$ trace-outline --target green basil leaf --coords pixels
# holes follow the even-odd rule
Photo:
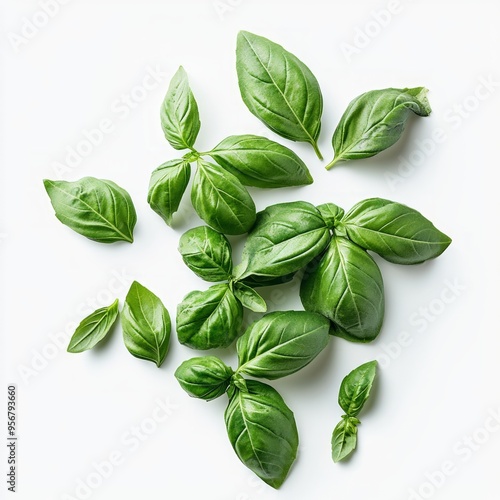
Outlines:
[[[137,220],[136,212],[130,195],[122,188],[111,181],[98,179],[91,177],[85,177],[75,182],[44,180],[44,186],[49,196],[57,218],[64,224],[83,236],[95,241],[105,243],[111,243],[122,240],[133,243],[133,230]]]
[[[200,160],[198,164],[198,169],[194,179],[191,195],[193,206],[200,217],[209,225],[221,233],[234,235],[248,232],[255,222],[256,212],[255,205],[248,191],[235,176],[223,170],[219,166]]]
[[[265,188],[276,188],[311,184],[313,180],[306,165],[294,152],[282,145],[261,136],[249,135],[239,135],[226,138],[213,149],[209,154],[217,163],[237,177],[244,185]]]
[[[318,157],[322,159],[317,143],[321,128],[321,118],[323,107],[322,94],[317,80],[308,67],[294,55],[287,51],[281,46],[263,37],[242,30],[237,36],[236,63],[240,91],[243,100],[249,110],[269,128],[278,134],[290,140],[307,142],[312,145]]]
[[[173,148],[178,150],[191,149],[194,145],[201,126],[197,103],[189,86],[188,78],[186,73],[181,65],[171,81],[169,87],[161,108],[161,124],[166,138]]]
[[[295,275],[295,272],[284,276],[272,277],[265,276],[251,275],[243,279],[242,282],[248,286],[253,288],[264,287],[279,285],[292,281]]]
[[[332,457],[335,463],[343,460],[355,450],[357,442],[357,424],[360,422],[354,418],[343,416],[341,421],[337,425],[334,430],[332,436]]]
[[[242,283],[236,282],[233,287],[233,292],[235,296],[242,304],[245,308],[249,309],[254,312],[266,312],[267,308],[267,305],[264,299],[252,288]]]
[[[92,348],[98,343],[105,338],[110,331],[118,316],[118,298],[109,306],[98,309],[82,320],[71,338],[67,351],[71,353],[78,353],[83,352]]]
[[[342,222],[349,238],[361,247],[375,252],[388,261],[399,264],[417,264],[436,257],[443,253],[450,244],[452,240],[439,230],[419,212],[402,204],[379,198],[371,198],[363,201],[355,205],[347,214]]]
[[[390,147],[398,141],[402,134],[409,116],[414,113],[420,116],[427,116],[432,112],[427,97],[428,89],[421,87],[409,89],[387,89],[370,91],[359,96],[351,102],[341,119],[335,131],[333,138],[333,145],[335,153],[334,160],[325,168],[330,169],[339,161],[346,160],[352,160],[371,157]]]
[[[216,282],[230,279],[232,270],[232,252],[230,243],[224,235],[206,226],[201,226],[189,230],[182,235],[179,242],[179,250],[186,265],[196,274],[201,278],[210,282]]]
[[[344,210],[336,205],[332,203],[326,203],[316,207],[319,212],[324,220],[328,228],[332,229],[339,224],[342,219],[344,215]]]
[[[329,320],[319,314],[302,311],[272,312],[253,323],[238,340],[237,347],[239,366],[237,372],[254,377],[259,377],[272,380],[286,376],[298,371],[311,362],[326,346],[328,342],[330,325]]]
[[[161,301],[156,295],[135,280],[129,289],[121,315],[124,343],[129,352],[135,357],[153,362],[160,368],[168,352],[171,329],[171,322],[169,313]]]
[[[152,172],[147,200],[152,209],[169,225],[171,225],[173,214],[177,211],[189,181],[191,173],[191,167],[189,163],[183,160],[172,160],[163,164]]]
[[[177,369],[174,375],[183,389],[192,397],[203,399],[207,401],[213,400],[224,394],[228,388],[233,374],[233,370],[222,362],[220,359],[214,356],[207,356],[194,358],[184,361]]]
[[[330,239],[330,232],[320,213],[312,204],[305,202],[292,202],[273,205],[258,214],[254,227],[248,236],[242,254],[242,262],[235,271],[238,280],[244,280],[253,275],[266,276],[276,278],[294,273],[309,263],[326,248]]]
[[[369,396],[376,374],[377,365],[377,361],[371,361],[358,367],[349,373],[343,380],[340,387],[338,401],[340,406],[349,417],[357,417]]]
[[[204,350],[213,348],[226,347],[232,343],[239,334],[243,317],[243,308],[230,289],[228,284],[215,285],[204,291],[194,291],[188,294],[179,305],[177,311],[177,331],[179,342],[192,348]]]
[[[376,338],[380,331],[384,315],[384,293],[382,276],[376,263],[368,253],[344,237],[333,237],[330,246],[316,268],[311,272],[304,276],[301,286],[300,296],[305,309],[322,314],[331,320],[336,326],[334,334],[356,342],[368,342]]]
[[[297,455],[298,443],[298,433],[293,413],[276,390],[269,386],[260,382],[252,380],[246,380],[247,392],[235,390],[225,413],[225,421],[229,439],[235,451],[242,463],[269,485],[277,489],[283,484]]]

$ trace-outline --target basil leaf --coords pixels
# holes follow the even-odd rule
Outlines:
[[[387,89],[370,91],[359,96],[351,102],[341,119],[333,135],[334,159],[325,169],[331,169],[338,161],[359,159],[373,156],[388,148],[397,142],[403,133],[407,120],[412,113],[422,116],[427,116],[432,112],[427,97],[428,89],[421,87],[409,89]]]
[[[189,86],[188,78],[186,73],[181,65],[171,81],[169,87],[161,108],[161,124],[166,138],[173,148],[178,150],[191,149],[194,145],[201,126],[197,103]]]
[[[237,177],[244,185],[265,188],[276,188],[311,184],[313,180],[306,165],[294,152],[282,145],[261,136],[249,135],[239,135],[226,138],[213,149],[209,154],[217,163]]]
[[[308,202],[291,202],[273,205],[258,214],[254,228],[249,234],[242,253],[242,261],[235,273],[238,280],[242,280],[254,275],[273,277],[285,276],[297,271],[306,265],[325,249],[330,239],[330,231],[318,210]]]
[[[241,302],[243,306],[250,310],[254,312],[266,312],[267,308],[267,305],[264,299],[252,288],[242,283],[236,282],[233,287],[233,292],[236,298]]]
[[[337,226],[342,219],[344,215],[344,210],[336,205],[332,203],[326,203],[316,207],[326,224],[328,228],[332,229]]]
[[[164,360],[168,351],[171,329],[171,322],[169,314],[161,301],[156,295],[135,280],[129,289],[121,315],[124,342],[127,349],[133,356],[154,362],[159,368]]]
[[[241,327],[243,316],[243,308],[230,289],[228,284],[221,284],[210,287],[207,291],[194,291],[188,294],[179,305],[177,311],[177,331],[179,342],[192,348],[203,350],[220,347],[226,347],[231,344],[238,335]]]
[[[253,288],[264,287],[279,285],[292,281],[295,275],[295,272],[284,276],[272,277],[253,275],[248,276],[242,280],[243,283]]]
[[[378,266],[368,253],[350,241],[342,237],[333,237],[330,246],[316,268],[304,277],[301,285],[300,296],[305,309],[322,314],[331,320],[334,324],[334,334],[356,342],[368,342],[376,338],[380,331],[382,325],[384,313],[384,294],[382,277]]]
[[[355,450],[357,442],[357,425],[360,421],[355,418],[343,416],[341,421],[337,425],[333,431],[331,445],[332,443],[332,457],[335,463],[336,463],[344,459]]]
[[[349,373],[343,380],[340,387],[338,401],[340,406],[349,417],[357,417],[369,396],[376,373],[377,365],[377,361],[371,361],[358,367]]]
[[[238,340],[237,347],[239,366],[237,372],[254,377],[259,377],[272,380],[286,376],[298,371],[311,362],[328,344],[330,323],[328,319],[318,314],[301,311],[288,311],[286,312],[274,312],[266,315],[252,324]]]
[[[192,397],[203,399],[207,401],[213,400],[224,394],[229,386],[233,374],[233,370],[222,362],[220,359],[214,356],[207,356],[194,358],[184,361],[177,369],[174,375],[183,389]]]
[[[179,250],[184,262],[193,272],[206,281],[213,282],[221,281],[230,279],[232,270],[232,252],[230,244],[226,237],[220,233],[206,226],[201,226],[189,230],[182,235],[179,242]]]
[[[242,30],[237,36],[236,63],[240,91],[243,100],[249,110],[269,128],[278,134],[290,140],[307,142],[312,145],[318,157],[322,159],[317,143],[320,134],[323,103],[321,91],[317,80],[308,67],[294,55],[287,51],[281,46],[263,37]]]
[[[229,439],[236,453],[242,462],[246,466],[270,486],[277,489],[283,484],[292,465],[296,458],[298,446],[298,433],[293,413],[276,390],[269,386],[260,382],[252,380],[246,380],[247,392],[235,390],[225,413],[225,421]]]
[[[348,213],[342,222],[349,238],[361,247],[375,252],[388,261],[399,264],[417,264],[436,257],[443,253],[450,244],[452,240],[439,230],[419,212],[404,205],[384,199],[372,198],[363,201],[355,205]]]
[[[71,353],[78,353],[83,352],[92,348],[98,343],[105,338],[110,331],[118,316],[118,298],[109,306],[98,309],[82,320],[71,338],[67,351]]]
[[[191,167],[189,163],[183,160],[172,160],[163,164],[152,172],[147,200],[152,209],[170,226],[172,222],[172,216],[178,210],[180,203],[189,181],[191,173]]]
[[[255,205],[247,190],[235,176],[222,170],[219,166],[199,160],[198,169],[194,179],[191,195],[192,203],[199,216],[209,225],[221,233],[230,234],[244,234],[254,225],[256,214]]]
[[[85,177],[75,182],[44,180],[44,186],[49,196],[57,218],[64,224],[83,236],[95,241],[105,243],[111,243],[122,240],[133,243],[133,230],[137,220],[135,208],[129,194],[123,189],[111,181],[98,179],[91,177]]]

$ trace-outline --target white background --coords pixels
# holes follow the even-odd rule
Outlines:
[[[13,382],[18,387],[18,500],[56,500],[86,497],[76,486],[91,479],[90,499],[192,499],[221,500],[314,499],[375,500],[499,498],[499,427],[489,415],[499,413],[498,234],[499,55],[499,2],[475,1],[237,1],[72,0],[43,25],[30,31],[24,18],[44,24],[38,1],[2,1],[1,154],[1,307],[3,387],[0,437],[6,435],[6,385]],[[385,325],[379,339],[369,345],[357,345],[335,338],[315,362],[301,372],[274,383],[296,415],[301,440],[299,457],[282,489],[276,492],[259,480],[239,462],[226,437],[223,416],[225,397],[211,403],[188,398],[172,375],[183,359],[200,354],[180,345],[173,330],[170,353],[162,367],[132,357],[124,347],[119,326],[100,348],[76,356],[64,351],[75,325],[91,310],[124,296],[133,278],[160,295],[174,319],[176,306],[188,291],[209,287],[185,267],[176,249],[179,235],[200,222],[186,198],[172,230],[145,203],[150,171],[177,154],[164,139],[159,122],[159,108],[170,79],[180,64],[187,69],[203,122],[197,146],[205,151],[230,134],[251,133],[266,135],[294,149],[309,166],[316,182],[308,187],[267,191],[251,189],[259,210],[274,202],[302,199],[318,204],[331,201],[347,209],[359,200],[374,196],[394,199],[418,209],[454,240],[441,258],[417,267],[396,266],[378,259],[385,279],[387,302]],[[321,83],[325,104],[320,147],[328,161],[332,158],[331,135],[348,102],[367,89],[426,85],[433,110],[430,118],[412,119],[402,141],[376,158],[343,164],[327,173],[308,145],[291,143],[274,135],[249,113],[240,99],[235,72],[235,38],[241,28],[281,43],[308,64]],[[57,222],[42,184],[42,178],[74,180],[87,175],[114,180],[130,192],[139,211],[134,244],[101,245],[84,238]],[[340,381],[351,369],[373,358],[382,363],[372,400],[362,413],[358,448],[350,461],[335,465],[330,458],[330,434],[342,414],[336,400]],[[64,164],[68,148],[76,147],[104,118],[114,129],[75,167],[60,174],[56,164]],[[275,292],[264,291],[270,310],[300,308],[296,282]],[[119,454],[121,461],[106,478],[96,476],[95,465]],[[137,90],[150,68],[157,68],[157,86],[145,93]],[[150,432],[140,444],[130,438],[133,427],[142,425]],[[170,415],[160,423],[150,420],[161,415],[157,400],[169,402]],[[143,101],[120,105],[123,96],[132,93]],[[234,366],[233,349],[217,353]],[[233,238],[236,262],[242,239]],[[2,443],[2,479],[6,469],[5,447]],[[0,497],[10,498],[3,478]],[[393,7],[390,20],[379,13]],[[496,82],[487,91],[481,81]],[[442,140],[432,142],[437,129]]]

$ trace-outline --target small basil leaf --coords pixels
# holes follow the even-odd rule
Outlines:
[[[177,211],[189,181],[191,173],[191,167],[189,163],[183,160],[172,160],[163,164],[152,172],[147,200],[152,209],[169,225],[171,225],[173,214]]]
[[[276,188],[311,184],[313,180],[306,165],[294,152],[282,145],[261,136],[249,135],[239,135],[226,138],[213,149],[209,154],[217,163],[237,177],[244,185],[265,188]]]
[[[349,373],[343,380],[340,387],[338,401],[340,406],[349,417],[357,417],[369,396],[376,374],[377,365],[377,361],[371,361],[358,367]]]
[[[179,250],[186,265],[196,274],[201,278],[210,282],[229,280],[232,272],[232,252],[230,244],[225,236],[209,227],[205,226],[201,226],[189,230],[182,235],[179,242]]]
[[[344,416],[337,426],[335,428],[332,435],[332,457],[334,462],[336,463],[343,460],[355,450],[357,442],[357,423],[360,422],[356,419]]]
[[[233,292],[235,296],[242,304],[246,308],[254,312],[267,312],[267,305],[264,299],[252,288],[242,283],[236,282],[233,287]]]
[[[159,298],[149,290],[135,280],[129,289],[121,315],[124,343],[129,352],[135,357],[154,362],[159,368],[164,360],[168,351],[171,329],[171,320],[168,312]]]
[[[206,223],[221,233],[234,235],[248,232],[255,222],[256,212],[254,202],[246,189],[235,176],[225,171],[219,166],[199,160],[198,169],[194,179],[191,195],[193,205],[197,213]]]
[[[419,212],[404,205],[384,199],[372,198],[363,201],[355,205],[347,214],[342,222],[349,238],[361,247],[375,252],[388,261],[399,264],[417,264],[436,257],[443,253],[450,244],[452,240],[439,230]]]
[[[67,351],[71,353],[78,353],[83,352],[92,348],[98,343],[105,338],[110,331],[118,316],[118,298],[109,306],[98,309],[82,320],[71,338]]]
[[[323,218],[328,228],[332,229],[339,224],[342,219],[344,215],[344,210],[336,205],[332,203],[326,203],[316,207],[319,212]]]
[[[320,133],[323,102],[321,91],[317,80],[308,67],[294,55],[287,51],[281,46],[263,37],[242,30],[237,36],[236,63],[240,91],[243,100],[249,110],[269,128],[278,134],[290,140],[307,142],[312,145],[318,157],[322,159],[321,154],[318,149],[317,142]]]
[[[174,375],[183,389],[192,397],[203,399],[209,401],[215,399],[224,394],[229,386],[233,372],[233,370],[222,362],[218,357],[211,356],[193,358],[185,361],[177,368]]]
[[[335,159],[325,168],[329,169],[335,165],[338,161],[359,159],[373,156],[395,144],[403,133],[407,120],[412,113],[422,116],[427,116],[432,112],[427,97],[428,90],[422,87],[408,89],[387,89],[370,91],[359,96],[351,102],[341,119],[335,131],[333,138],[333,145],[335,153]]]
[[[333,237],[327,252],[323,256],[316,269],[304,276],[301,286],[300,295],[305,310],[321,313],[328,318],[339,328],[334,328],[334,334],[356,342],[368,342],[376,338],[380,331],[384,315],[384,294],[382,277],[378,266],[368,253],[350,241],[342,237]]]
[[[276,390],[269,386],[260,382],[252,380],[246,380],[247,392],[235,390],[227,408],[225,412],[225,421],[229,439],[235,451],[242,463],[269,485],[277,489],[283,484],[296,457],[299,442],[297,429],[293,413]]]
[[[240,332],[243,316],[243,308],[230,289],[228,284],[215,285],[204,291],[194,291],[188,294],[179,305],[177,311],[177,331],[179,342],[192,348],[204,350],[213,348],[226,347],[231,344]]]
[[[301,311],[289,311],[287,312],[274,312],[266,315],[252,324],[238,340],[237,345],[239,364],[238,373],[272,380],[286,376],[298,371],[311,362],[328,344],[330,323],[328,319],[318,314]]]
[[[98,179],[91,177],[85,177],[75,182],[44,180],[44,186],[49,196],[57,218],[64,224],[83,236],[95,241],[105,243],[111,243],[122,240],[133,243],[133,230],[137,220],[135,208],[129,194],[123,189],[111,181]]]
[[[289,202],[270,206],[258,214],[255,226],[249,234],[242,253],[242,262],[235,273],[238,280],[242,280],[254,275],[272,277],[276,278],[294,273],[306,265],[324,250],[328,244],[330,237],[330,232],[320,213],[312,204],[305,202]]]
[[[169,87],[161,108],[161,124],[166,138],[173,148],[178,150],[189,149],[193,147],[201,126],[197,103],[189,86],[188,78],[186,73],[181,65],[171,81]]]

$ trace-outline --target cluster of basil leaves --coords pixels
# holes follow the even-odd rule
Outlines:
[[[189,293],[177,309],[177,334],[181,343],[200,350],[228,346],[236,339],[242,326],[243,308],[265,313],[267,305],[254,288],[283,283],[302,273],[300,295],[305,311],[274,312],[253,323],[237,341],[238,369],[234,371],[213,355],[184,361],[175,374],[182,387],[193,397],[210,400],[227,393],[230,401],[225,414],[228,436],[240,460],[275,489],[283,483],[297,454],[298,436],[293,414],[276,390],[268,385],[247,377],[275,379],[294,373],[312,361],[326,345],[330,334],[357,342],[371,342],[380,332],[384,314],[384,289],[380,270],[368,251],[375,252],[388,261],[401,264],[416,264],[439,256],[452,241],[416,210],[392,201],[375,198],[360,202],[347,213],[332,203],[317,206],[301,201],[273,205],[258,213],[246,186],[273,188],[311,184],[313,180],[304,162],[289,148],[266,138],[253,135],[229,136],[208,152],[198,152],[194,146],[201,127],[198,106],[182,66],[173,77],[161,108],[161,123],[166,139],[174,149],[187,151],[182,158],[165,162],[152,173],[148,196],[150,206],[170,226],[191,178],[191,163],[198,165],[191,190],[192,207],[208,225],[191,229],[181,237],[179,248],[185,263],[202,279],[216,284],[206,290]],[[322,160],[318,145],[324,101],[317,79],[303,62],[279,45],[263,37],[242,30],[237,37],[236,66],[241,97],[249,110],[274,132],[290,140],[308,142]],[[340,161],[371,157],[391,146],[400,138],[410,115],[428,116],[431,111],[425,87],[398,89],[391,88],[366,92],[353,100],[341,118],[333,136],[334,158],[325,168],[329,169]],[[58,220],[93,241],[111,243],[122,240],[132,243],[137,216],[130,194],[112,181],[88,177],[72,182],[47,180],[43,181]],[[171,326],[169,314],[157,296],[135,281],[119,314],[118,299],[109,306],[97,310],[79,323],[67,351],[81,352],[94,347],[107,336],[120,315],[125,345],[133,355],[161,365],[168,351]],[[338,401],[346,413],[332,435],[332,456],[335,462],[344,458],[355,449],[359,411],[368,397],[377,365],[374,361],[357,368],[343,380]],[[233,268],[231,245],[224,234],[242,234],[248,232],[241,263]]]

